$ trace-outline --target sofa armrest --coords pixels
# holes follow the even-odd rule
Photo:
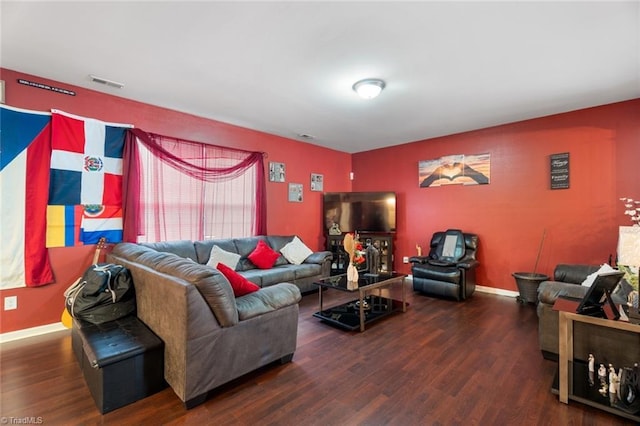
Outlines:
[[[321,264],[325,262],[330,261],[332,258],[332,253],[329,251],[318,251],[320,252],[315,252],[310,255],[305,259],[303,263],[306,263]]]
[[[409,258],[409,262],[412,263],[421,264],[427,264],[430,258],[429,256],[414,256]]]
[[[464,269],[469,270],[476,268],[479,266],[479,262],[477,260],[473,259],[467,259],[469,260],[465,260],[458,263],[457,266]]]
[[[588,287],[577,284],[554,281],[543,281],[538,288],[538,302],[549,305],[553,305],[559,296],[565,296],[575,298],[581,298],[586,294]]]
[[[239,321],[232,288],[227,279],[217,270],[171,253],[156,251],[152,248],[132,243],[118,243],[107,258],[116,263],[122,264],[130,269],[137,264],[149,268],[153,271],[152,276],[156,274],[165,274],[172,277],[177,281],[183,281],[194,285],[201,294],[222,327],[232,326]],[[134,286],[136,280],[134,276]]]
[[[299,303],[301,299],[301,294],[299,289],[296,285],[289,283],[281,283],[262,288],[255,292],[236,298],[236,304],[240,321],[245,320],[292,305]]]

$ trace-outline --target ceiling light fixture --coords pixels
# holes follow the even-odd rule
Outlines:
[[[385,86],[385,81],[378,79],[364,79],[355,83],[352,88],[359,96],[365,99],[372,99],[378,96],[381,92]]]

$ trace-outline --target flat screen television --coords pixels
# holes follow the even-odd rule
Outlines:
[[[326,233],[331,234],[330,229],[338,229],[342,232],[377,233],[396,233],[396,192],[334,192],[332,193],[324,193],[323,202],[324,224]]]

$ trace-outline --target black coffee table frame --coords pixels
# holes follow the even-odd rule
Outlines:
[[[313,314],[313,316],[329,323],[351,331],[360,330],[361,332],[365,330],[365,325],[399,311],[406,312],[406,306],[404,284],[405,275],[396,273],[386,273],[375,275],[363,274],[359,279],[357,288],[352,288],[347,284],[346,274],[333,276],[313,283],[319,286],[319,311]],[[323,308],[323,289],[331,289],[358,294],[358,298],[327,309]],[[400,284],[402,297],[400,301],[381,296],[381,288],[389,288],[396,284]],[[376,289],[380,290],[377,295],[369,294]]]

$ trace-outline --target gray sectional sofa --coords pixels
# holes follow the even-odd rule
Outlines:
[[[302,291],[313,290],[313,280],[329,275],[331,252],[314,252],[300,265],[291,264],[281,255],[271,269],[261,269],[254,267],[248,257],[261,239],[277,252],[294,236],[261,236],[256,237],[202,241],[179,241],[142,244],[122,243],[116,244],[106,261],[123,265],[130,270],[136,291],[138,317],[165,342],[164,375],[166,380],[188,409],[204,401],[209,391],[244,374],[275,361],[287,362],[291,360],[297,344],[298,306]],[[214,245],[241,255],[235,271],[261,287],[258,291],[236,298],[228,280],[217,270],[206,265]]]
[[[553,309],[553,305],[558,297],[562,296],[582,298],[589,288],[581,285],[588,275],[598,271],[599,265],[560,264],[555,267],[553,279],[541,283],[538,288],[538,302],[537,307],[539,347],[545,359],[557,360],[559,351],[558,312]],[[579,359],[585,361],[590,353],[596,354],[599,359],[617,360],[622,365],[632,365],[640,359],[640,335],[591,325],[579,322],[574,325],[574,356]],[[612,295],[613,301],[617,304],[625,303],[629,287],[624,280]]]

